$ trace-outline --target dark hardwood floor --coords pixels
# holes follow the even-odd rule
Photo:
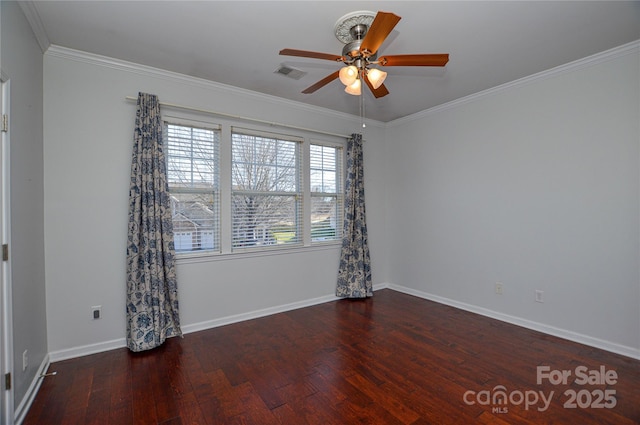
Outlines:
[[[640,424],[640,361],[557,338],[394,291],[381,290],[368,300],[341,300],[173,338],[154,351],[136,354],[123,349],[53,363],[48,371],[57,371],[57,375],[46,378],[23,424],[260,424],[341,424]],[[539,366],[548,367],[543,378],[539,385],[537,381]],[[567,383],[557,382],[564,371]]]

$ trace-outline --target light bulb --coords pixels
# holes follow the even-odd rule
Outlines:
[[[378,89],[381,86],[385,79],[387,75],[387,73],[383,71],[378,70],[380,69],[373,68],[368,71],[367,76],[374,89]]]
[[[358,76],[358,70],[355,66],[351,65],[352,66],[346,66],[341,69],[339,73],[339,78],[342,83],[346,86],[353,84],[356,80]]]
[[[346,86],[345,90],[348,94],[355,95],[361,95],[361,81],[360,79],[356,79],[351,85]]]

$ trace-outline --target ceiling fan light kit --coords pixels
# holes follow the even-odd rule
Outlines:
[[[346,86],[353,84],[358,78],[358,69],[354,65],[350,65],[344,67],[340,69],[339,74],[339,78],[342,83]]]
[[[334,32],[337,39],[344,44],[341,56],[324,53],[291,49],[284,49],[280,51],[280,55],[296,56],[342,62],[345,66],[304,90],[303,93],[312,93],[338,78],[346,86],[345,92],[358,96],[362,94],[362,81],[364,81],[376,98],[386,96],[389,92],[383,83],[388,73],[372,66],[445,66],[449,59],[449,54],[428,54],[386,55],[378,60],[377,54],[379,49],[401,18],[393,13],[380,11],[376,13],[368,11],[357,11],[345,15],[338,20],[334,27]]]
[[[345,92],[352,95],[361,95],[361,81],[359,78],[354,80],[352,84],[346,86],[345,88]]]
[[[376,68],[368,69],[367,76],[372,85],[374,89],[378,89],[382,84],[386,78],[387,76],[387,72],[381,71],[380,70]]]

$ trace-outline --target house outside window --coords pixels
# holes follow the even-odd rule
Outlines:
[[[220,138],[220,130],[213,128],[200,128],[188,125],[166,123],[167,169],[174,233],[174,243],[176,252],[208,251],[220,251],[219,224],[219,182],[218,149]]]

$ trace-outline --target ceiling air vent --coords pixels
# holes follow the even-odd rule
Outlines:
[[[279,74],[298,80],[307,74],[307,73],[298,69],[293,68],[283,65],[282,65],[273,73]]]

